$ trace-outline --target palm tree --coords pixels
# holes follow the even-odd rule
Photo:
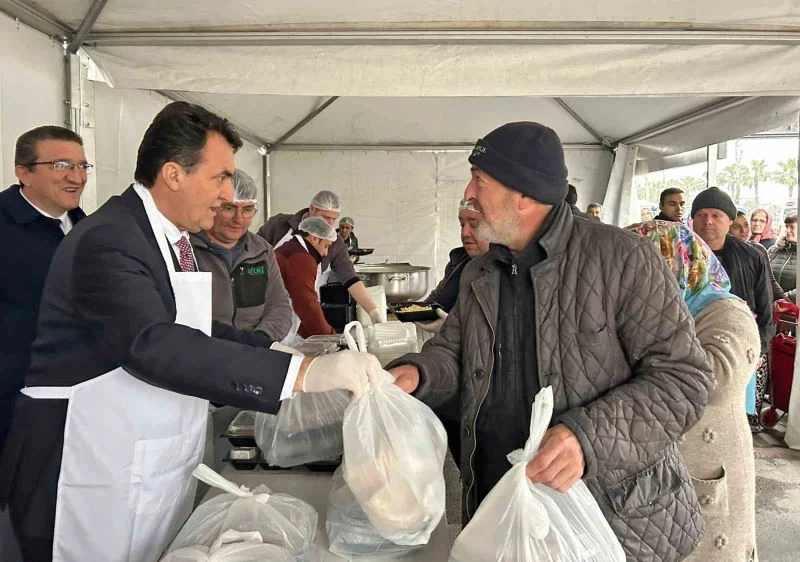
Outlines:
[[[753,183],[753,179],[750,168],[737,161],[727,166],[718,174],[717,179],[720,185],[726,187],[728,192],[734,201],[738,206],[742,187],[750,187]]]
[[[759,207],[759,182],[770,179],[770,174],[767,169],[767,164],[765,160],[753,160],[750,162],[752,182],[754,193],[755,207]]]
[[[666,189],[677,186],[675,180],[656,180],[658,181],[647,182],[639,185],[638,192],[638,196],[640,200],[658,203],[661,192]]]
[[[674,182],[674,187],[681,189],[684,193],[685,200],[691,201],[698,193],[706,188],[706,180],[702,178],[694,176],[685,176]]]
[[[788,199],[794,199],[794,189],[798,184],[798,175],[797,158],[789,158],[789,159],[777,162],[778,169],[773,172],[772,176],[775,181],[787,187],[788,189]]]

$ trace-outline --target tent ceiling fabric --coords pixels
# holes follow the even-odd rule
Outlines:
[[[418,144],[470,144],[499,124],[516,120],[539,121],[556,130],[565,144],[597,143],[594,138],[551,98],[519,97],[461,97],[389,98],[340,98],[287,141],[289,145]],[[617,140],[653,126],[680,114],[705,106],[722,98],[693,98],[671,97],[649,98],[623,97],[576,97],[563,100],[605,138]],[[265,140],[273,142],[326,99],[318,97],[185,93],[188,98],[225,115],[234,122],[243,125]]]
[[[116,87],[230,93],[318,96],[547,96],[684,95],[707,96],[744,95],[791,95],[800,93],[800,45],[674,45],[583,44],[577,45],[410,45],[182,47],[99,47],[86,49]]]
[[[288,144],[337,145],[368,144],[460,144],[469,145],[501,123],[516,120],[539,121],[557,130],[564,143],[596,143],[595,139],[550,98],[445,98],[340,98],[288,140]],[[233,121],[244,125],[266,140],[273,142],[324,100],[316,97],[209,94],[189,93],[187,97],[223,114]],[[599,109],[609,104],[608,100],[597,98]]]
[[[795,0],[776,0],[755,3],[749,0],[666,2],[662,0],[611,0],[604,2],[589,0],[566,2],[562,0],[486,2],[482,0],[346,0],[338,2],[263,0],[229,0],[224,3],[214,0],[114,0],[105,7],[93,30],[99,31],[185,29],[213,29],[255,27],[293,24],[308,25],[374,24],[380,27],[394,24],[415,25],[426,23],[457,24],[461,27],[470,22],[483,26],[488,22],[570,24],[581,22],[583,26],[608,24],[664,25],[746,27],[800,26],[800,8]],[[91,4],[91,0],[36,0],[36,4],[75,30]]]

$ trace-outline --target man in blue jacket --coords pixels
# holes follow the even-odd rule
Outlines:
[[[15,173],[19,181],[0,194],[0,236],[5,242],[0,249],[0,265],[4,272],[0,284],[0,451],[3,446],[13,413],[14,399],[22,385],[24,372],[30,361],[30,348],[35,336],[39,305],[46,276],[54,253],[63,238],[85,215],[78,205],[92,165],[87,163],[80,136],[68,129],[56,126],[41,126],[26,132],[17,139],[15,155]]]

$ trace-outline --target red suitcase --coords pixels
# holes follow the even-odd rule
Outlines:
[[[796,338],[794,334],[796,330],[799,308],[787,301],[777,301],[775,305],[776,334],[772,341],[771,347],[770,380],[770,408],[762,414],[762,424],[766,427],[772,427],[779,421],[778,411],[782,412],[781,416],[788,410],[793,379],[796,344]]]

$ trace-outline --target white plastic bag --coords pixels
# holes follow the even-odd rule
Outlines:
[[[335,459],[342,455],[343,449],[342,426],[344,413],[350,401],[347,391],[338,390],[324,393],[298,393],[294,396],[283,400],[277,416],[259,412],[256,416],[254,428],[255,440],[268,463],[273,466],[290,467],[308,463]]]
[[[265,543],[280,546],[289,551],[297,562],[310,560],[318,517],[316,511],[304,501],[285,494],[273,493],[265,486],[259,486],[250,491],[245,486],[240,487],[224,478],[202,463],[192,474],[200,480],[227,493],[219,495],[199,505],[191,515],[169,547],[168,552],[187,547],[198,546],[211,547],[224,532],[231,530],[245,532],[258,531]]]
[[[292,397],[283,400],[277,416],[261,412],[257,413],[254,426],[254,437],[267,463],[273,466],[291,467],[314,462],[333,460],[341,456],[343,452],[342,425],[344,413],[350,401],[348,392],[341,390],[322,393],[297,393]],[[352,348],[358,345],[353,341]]]
[[[333,475],[326,520],[326,529],[329,540],[329,550],[345,559],[353,556],[364,557],[379,555],[385,556],[390,555],[394,556],[417,549],[419,546],[398,545],[381,536],[375,529],[362,509],[344,480],[341,466]]]
[[[552,387],[546,387],[537,394],[533,406],[529,438],[523,450],[516,450],[507,456],[513,465],[483,501],[472,519],[457,538],[450,554],[450,562],[625,562],[625,553],[586,485],[580,480],[564,494],[544,485],[531,483],[526,474],[526,464],[535,457],[542,438],[549,425],[553,408]]]
[[[169,553],[160,562],[262,562],[268,560],[272,562],[294,562],[295,558],[287,549],[274,545],[264,544],[259,532],[242,532],[229,530],[222,534],[211,547],[199,546],[193,546],[179,549]]]
[[[447,445],[445,432],[440,421],[428,407],[393,384],[394,378],[385,372],[384,379],[362,397],[352,402],[345,413],[343,426],[344,450],[343,476],[358,502],[380,535],[400,545],[415,545],[426,544],[445,510],[445,491],[443,468]]]

